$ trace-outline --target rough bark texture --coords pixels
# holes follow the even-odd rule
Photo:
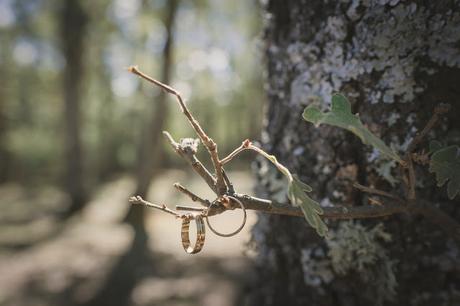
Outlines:
[[[86,200],[86,194],[84,189],[83,178],[81,134],[80,130],[81,124],[81,115],[80,117],[83,69],[83,59],[85,48],[84,43],[84,39],[88,17],[79,0],[66,0],[63,5],[60,25],[63,54],[66,61],[64,72],[63,86],[64,96],[65,140],[66,173],[65,178],[66,188],[71,200],[70,214],[80,210],[83,206]]]
[[[382,175],[390,165],[352,134],[334,127],[322,126],[316,128],[301,119],[303,108],[313,102],[327,108],[333,92],[340,91],[350,98],[354,113],[359,113],[362,121],[388,144],[402,153],[410,140],[429,118],[435,105],[450,102],[452,110],[429,136],[446,144],[460,144],[460,92],[458,88],[460,77],[460,1],[290,1],[272,0],[265,5],[265,31],[268,105],[265,128],[262,139],[264,147],[315,189],[312,195],[324,205],[360,205],[369,203],[367,197],[352,189],[351,181],[404,193],[391,185],[392,177]],[[460,248],[437,227],[420,217],[395,216],[377,220],[329,222],[331,239],[322,240],[301,219],[261,214],[253,232],[253,241],[258,251],[258,286],[252,290],[252,305],[460,305]],[[431,201],[460,222],[460,210],[456,202],[447,200],[445,188],[436,188],[433,175],[419,166],[416,173],[419,183],[416,196]],[[259,167],[260,195],[286,201],[286,197],[281,177],[262,160]],[[397,170],[392,168],[393,177],[398,179]],[[426,140],[421,146],[427,148]]]

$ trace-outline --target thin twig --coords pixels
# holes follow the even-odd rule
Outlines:
[[[379,206],[368,205],[347,207],[343,206],[327,207],[322,207],[323,213],[320,217],[324,219],[357,219],[376,218],[394,215],[395,214],[409,213],[411,214],[422,215],[431,222],[439,226],[451,237],[460,243],[460,225],[457,221],[441,210],[432,206],[427,203],[420,201],[419,205],[400,205],[399,200],[397,204],[389,203],[383,203]],[[291,216],[304,217],[303,213],[300,208],[287,204],[278,203],[268,200],[240,194],[232,195],[242,202],[246,210],[254,210],[267,213],[274,214]],[[209,216],[220,213],[218,209],[214,211],[211,209]],[[232,208],[239,209],[238,204]]]
[[[220,161],[222,165],[230,161],[240,153],[244,151],[245,150],[251,150],[263,156],[272,162],[278,169],[281,172],[289,179],[287,180],[291,180],[293,179],[292,175],[288,169],[285,166],[278,162],[275,156],[269,154],[262,149],[256,146],[248,139],[246,139],[243,143],[226,157]]]
[[[176,205],[176,210],[190,211],[203,212],[207,209],[206,208],[200,207],[195,207],[179,205]]]
[[[370,206],[372,205],[344,207],[346,206],[322,207],[323,213],[320,217],[324,219],[344,219],[367,218],[374,218],[391,215],[399,213],[403,213],[407,211],[406,207],[402,205],[389,204],[385,204],[381,206]],[[283,204],[264,199],[262,199],[246,195],[236,194],[233,196],[241,201],[247,210],[255,210],[273,214],[293,216],[304,217],[303,213],[299,207],[295,207],[289,204]],[[235,204],[235,208],[239,208]]]
[[[227,156],[221,160],[220,161],[221,164],[224,165],[229,162],[236,156],[243,151],[247,149],[248,149],[247,140],[245,140],[242,144],[233,151]]]
[[[446,104],[440,104],[435,108],[432,116],[420,133],[416,135],[409,145],[406,151],[405,158],[406,167],[408,172],[407,192],[407,196],[406,196],[409,201],[412,201],[416,199],[416,195],[415,186],[416,182],[414,165],[412,159],[412,153],[417,146],[434,126],[439,119],[442,114],[446,113],[450,109],[450,105]]]
[[[216,179],[216,187],[217,191],[220,196],[224,195],[227,191],[227,189],[223,176],[222,172],[223,170],[222,166],[219,160],[217,149],[217,145],[215,145],[213,151],[209,150],[211,157],[214,166]]]
[[[400,166],[399,169],[399,175],[402,183],[402,187],[404,192],[404,194],[408,194],[408,186],[409,182],[406,173],[406,169],[402,166]]]
[[[441,104],[436,107],[435,106],[434,112],[432,116],[420,133],[417,133],[417,134],[414,138],[409,145],[407,151],[406,149],[406,153],[412,153],[415,149],[416,147],[423,139],[434,126],[440,117],[440,115],[444,114],[448,112],[450,108],[450,104]]]
[[[424,166],[429,165],[430,161],[429,153],[422,150],[420,153],[412,153],[411,156],[413,162]]]
[[[390,198],[396,200],[401,203],[404,202],[401,198],[395,195],[388,192],[370,187],[365,186],[355,182],[352,186],[362,191],[367,193],[374,194]]]
[[[444,212],[424,202],[420,202],[420,205],[398,205],[386,203],[379,206],[368,205],[347,207],[343,206],[329,207],[323,207],[323,213],[320,218],[327,219],[353,219],[376,218],[404,213],[410,213],[423,215],[428,220],[441,227],[448,234],[453,237],[456,241],[460,241],[460,224]],[[290,216],[303,217],[303,213],[299,207],[295,207],[289,204],[283,204],[242,194],[234,194],[233,196],[242,202],[246,210],[253,210],[273,214]],[[136,197],[131,197],[130,202],[134,204],[140,204],[167,212],[179,218],[188,217],[193,219],[194,215],[182,215],[168,208],[164,205],[158,205],[148,202],[138,196]],[[227,210],[223,205],[217,205],[212,207],[207,215],[211,216],[219,214]],[[199,212],[203,212],[206,208],[183,206],[176,206],[176,209]],[[232,209],[241,208],[234,203]]]
[[[410,156],[407,158],[408,172],[408,176],[409,180],[408,185],[407,199],[410,201],[415,200],[416,198],[415,183],[416,185],[415,171],[413,162],[411,157]]]
[[[147,201],[145,200],[140,196],[134,196],[130,198],[129,201],[132,204],[140,204],[149,207],[161,210],[165,212],[173,215],[181,219],[182,215],[173,210],[169,209],[166,205],[162,204],[163,205],[158,205]]]
[[[370,204],[373,205],[383,206],[384,204],[376,198],[370,197],[369,196],[369,200],[368,198]]]
[[[211,157],[214,166],[216,178],[217,178],[216,184],[217,192],[221,195],[225,194],[226,190],[226,186],[223,178],[222,171],[222,165],[219,160],[217,148],[217,145],[204,131],[197,120],[196,120],[188,109],[181,96],[179,92],[173,88],[149,76],[142,72],[136,66],[132,66],[128,68],[129,71],[154,84],[155,85],[160,87],[176,97],[182,111],[203,143],[207,149]]]
[[[258,147],[251,143],[249,143],[248,148],[249,149],[254,151],[263,156],[269,160],[277,167],[279,171],[285,175],[288,179],[289,181],[293,180],[291,172],[283,165],[280,163],[278,161],[274,155],[271,155],[266,152],[262,149]]]
[[[324,212],[320,217],[324,219],[354,219],[377,218],[396,214],[407,213],[418,215],[422,215],[429,221],[443,229],[446,234],[460,243],[460,224],[454,219],[440,209],[434,207],[428,203],[419,200],[417,205],[409,205],[405,201],[404,205],[388,203],[384,203],[380,206],[374,206],[370,205],[346,207],[345,206],[337,207],[322,207]],[[269,200],[252,197],[247,195],[235,194],[234,197],[240,200],[244,205],[247,210],[255,210],[273,214],[303,217],[304,216],[300,208],[287,204],[281,204]],[[238,209],[238,206],[233,207]]]
[[[173,186],[179,191],[183,193],[187,196],[193,201],[195,202],[199,202],[201,204],[206,207],[209,207],[211,204],[209,200],[203,199],[187,189],[187,188],[178,183],[174,183]]]
[[[216,181],[210,172],[206,168],[190,150],[186,151],[181,148],[179,144],[175,141],[169,133],[163,130],[164,137],[165,136],[169,143],[175,151],[177,153],[189,163],[198,175],[200,175],[210,188],[212,190],[217,194],[216,187]]]
[[[384,203],[378,206],[371,205],[344,207],[346,206],[323,207],[323,214],[319,216],[324,219],[359,219],[376,218],[394,215],[395,214],[407,213],[419,215],[423,215],[426,219],[439,226],[450,236],[460,243],[460,224],[443,211],[424,202],[421,202],[417,205],[404,205],[388,203]],[[299,207],[295,207],[289,204],[283,204],[242,194],[231,195],[241,201],[246,210],[253,210],[266,213],[289,216],[304,217],[303,213]],[[187,217],[192,219],[196,216],[192,214],[181,214],[168,208],[164,205],[158,205],[148,202],[138,196],[130,198],[130,202],[134,204],[140,204],[167,212],[179,218]],[[230,208],[220,205],[215,205],[208,211],[207,216],[219,215],[229,209],[240,209],[239,205],[233,203]],[[183,206],[177,205],[176,209],[202,213],[206,208]]]
[[[226,184],[228,188],[228,193],[230,194],[234,194],[235,192],[235,191],[234,187],[225,170],[222,168],[223,177]]]

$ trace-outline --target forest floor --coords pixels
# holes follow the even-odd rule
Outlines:
[[[134,181],[128,177],[121,177],[98,188],[82,213],[62,223],[56,214],[66,200],[65,195],[51,187],[33,191],[14,184],[0,185],[0,305],[34,306],[69,305],[83,304],[93,296],[101,286],[117,260],[128,248],[133,237],[130,227],[121,222],[129,207],[127,200],[134,188]],[[132,293],[132,305],[205,305],[222,306],[239,304],[241,295],[251,277],[253,253],[248,246],[250,238],[250,229],[257,219],[254,213],[248,213],[248,223],[241,233],[231,238],[218,237],[208,231],[204,248],[198,255],[188,255],[184,253],[180,240],[180,222],[169,215],[159,211],[147,210],[147,221],[151,262],[142,268],[150,272],[136,286]],[[203,182],[180,171],[171,170],[161,174],[151,187],[149,200],[159,203],[167,203],[171,207],[176,204],[191,204],[189,200],[175,192],[172,183],[178,181],[205,197],[212,198]],[[238,226],[242,216],[241,211],[232,211],[211,219],[222,232],[230,231]],[[230,172],[229,176],[235,181],[238,192],[251,193],[253,187],[250,175],[244,172]]]

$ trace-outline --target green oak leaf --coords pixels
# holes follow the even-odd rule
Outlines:
[[[288,191],[288,197],[294,206],[300,206],[301,209],[308,223],[317,231],[318,235],[324,237],[328,231],[327,227],[320,217],[323,211],[319,204],[308,196],[306,192],[312,191],[312,188],[306,184],[300,181],[296,176],[292,176],[293,180],[289,182]]]
[[[262,150],[256,148],[252,148],[265,157],[274,164],[283,175],[285,175],[288,181],[288,189],[287,194],[290,201],[294,206],[300,206],[301,209],[307,221],[317,232],[321,236],[325,236],[327,232],[327,227],[320,217],[323,211],[319,204],[308,196],[306,192],[311,192],[312,188],[308,185],[302,182],[297,176],[292,174],[285,166],[278,162],[275,156],[269,154]]]
[[[450,146],[440,149],[433,153],[431,158],[429,170],[430,172],[435,173],[438,187],[443,186],[448,180],[447,189],[448,196],[452,201],[459,192],[460,190],[460,160],[459,147],[454,145],[455,146]]]
[[[351,105],[345,96],[341,94],[334,94],[332,98],[332,104],[331,111],[327,112],[322,112],[315,106],[308,106],[303,113],[303,118],[307,121],[312,123],[317,127],[321,124],[327,124],[339,127],[347,130],[353,133],[360,138],[363,143],[370,145],[377,149],[385,156],[395,160],[400,163],[404,163],[402,159],[378,137],[373,134],[363,125],[358,116],[351,113]]]
[[[429,146],[429,152],[430,154],[435,152],[441,149],[442,149],[442,145],[439,141],[435,140],[431,140],[433,141],[430,141]]]

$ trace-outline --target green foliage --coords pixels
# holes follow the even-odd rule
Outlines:
[[[323,237],[326,235],[328,228],[322,220],[320,216],[323,212],[323,211],[319,204],[308,196],[307,193],[312,191],[312,188],[308,185],[300,181],[297,177],[293,176],[293,180],[289,183],[288,190],[288,197],[293,205],[300,207],[308,223],[314,228],[315,228],[318,234]]]
[[[328,231],[327,227],[320,216],[323,212],[319,204],[308,196],[306,192],[311,192],[312,188],[298,179],[298,177],[292,174],[285,166],[278,162],[275,156],[267,154],[265,151],[255,148],[257,152],[261,154],[273,163],[283,175],[285,175],[288,180],[288,190],[287,194],[290,201],[294,206],[300,206],[301,209],[308,223],[317,231],[318,235],[324,237]]]
[[[448,180],[447,189],[448,197],[453,200],[460,190],[460,161],[459,146],[450,146],[443,148],[439,149],[433,153],[431,158],[429,170],[430,172],[435,173],[438,187],[442,187]],[[430,150],[440,146],[432,145],[430,143]]]
[[[323,123],[339,127],[347,130],[358,136],[362,141],[364,143],[372,146],[381,152],[385,156],[401,163],[403,163],[402,159],[379,138],[374,135],[363,125],[358,116],[351,113],[351,106],[346,97],[340,94],[335,94],[332,98],[332,104],[331,111],[327,112],[321,112],[316,106],[309,106],[304,110],[303,117],[306,121],[310,122],[317,126]]]
[[[429,153],[431,154],[443,148],[442,144],[440,142],[436,140],[432,140],[431,142],[430,140],[429,149]]]

